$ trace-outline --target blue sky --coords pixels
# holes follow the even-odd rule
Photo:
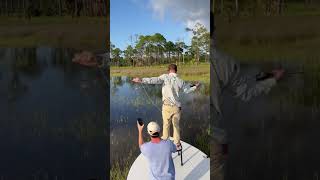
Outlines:
[[[197,20],[204,22],[203,24],[210,24],[204,21],[209,21],[209,12],[208,17],[204,17],[205,19],[198,17],[196,18],[190,17],[188,12],[192,11],[194,4],[200,1],[194,0],[170,0],[172,1],[164,0],[110,0],[110,26],[111,42],[122,50],[126,49],[126,46],[131,44],[130,39],[130,35],[134,36],[135,34],[144,35],[157,33],[161,33],[167,40],[175,41],[178,39],[184,39],[185,44],[190,44],[190,33],[185,32],[185,28]],[[183,5],[188,1],[194,1],[192,6],[188,6],[183,9]],[[199,13],[199,3],[197,3],[198,9],[195,10]],[[210,0],[199,0],[206,3]],[[201,7],[205,7],[207,4],[202,3]],[[175,8],[178,6],[182,8]]]

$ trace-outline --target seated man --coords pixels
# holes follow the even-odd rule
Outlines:
[[[151,142],[144,143],[142,136],[142,132],[144,125],[141,126],[137,121],[138,133],[139,131],[139,137],[138,141],[141,152],[147,159],[149,163],[150,173],[150,180],[175,180],[175,169],[172,157],[172,153],[176,152],[177,150],[175,145],[172,141],[168,140],[162,140],[160,137],[160,126],[155,122],[150,122],[147,127],[147,131],[151,138]]]

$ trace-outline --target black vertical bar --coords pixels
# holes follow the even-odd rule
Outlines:
[[[106,0],[102,2],[104,2],[104,7],[102,8],[106,9],[106,31],[106,36],[105,38],[106,42],[104,45],[106,50],[106,54],[107,60],[106,59],[107,64],[107,68],[103,71],[105,71],[107,76],[106,76],[109,81],[110,79],[110,70],[109,66],[110,58],[110,0]],[[110,179],[110,168],[111,170],[110,161],[110,117],[110,85],[108,82],[107,87],[108,100],[107,103],[107,117],[108,117],[107,121],[106,134],[107,132],[106,139],[107,142],[106,153],[107,151],[106,156],[106,179]]]
[[[183,156],[182,158],[183,155],[182,148],[180,153],[181,161],[181,166],[183,166]]]

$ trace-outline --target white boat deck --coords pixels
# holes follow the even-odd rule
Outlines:
[[[207,155],[202,152],[198,149],[191,145],[182,141],[181,142],[183,149],[183,166],[181,166],[181,161],[180,157],[177,152],[172,154],[174,162],[176,174],[176,180],[210,180],[210,160]],[[148,163],[145,157],[141,153],[134,162],[131,167],[128,175],[127,180],[149,180],[149,172]]]

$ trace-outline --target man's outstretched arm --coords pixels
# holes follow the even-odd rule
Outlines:
[[[255,97],[263,93],[268,93],[272,87],[276,85],[277,80],[279,80],[283,75],[284,70],[274,70],[269,77],[263,79],[259,79],[254,76],[250,75],[251,73],[246,71],[246,70],[241,68],[239,63],[236,62],[233,57],[229,56],[214,49],[213,60],[213,65],[215,66],[214,70],[218,79],[218,83],[221,93],[226,89],[230,89],[233,93],[234,91],[234,96],[243,100],[244,101],[249,101],[253,97]]]
[[[192,92],[196,90],[199,86],[200,84],[199,83],[193,84],[195,85],[188,83],[187,83],[183,81],[182,84],[182,88],[183,92],[187,94]]]
[[[233,81],[232,84],[233,90],[235,93],[235,97],[237,97],[243,100],[244,101],[248,101],[252,98],[264,93],[265,94],[266,94],[270,91],[272,87],[276,85],[277,81],[280,80],[283,75],[284,71],[285,70],[280,69],[281,70],[275,70],[271,72],[273,73],[269,73],[267,74],[269,75],[262,79],[256,78],[240,77]]]
[[[149,84],[162,84],[164,80],[164,75],[162,75],[158,77],[142,78],[143,79],[139,78],[135,78],[131,81],[138,83]]]

